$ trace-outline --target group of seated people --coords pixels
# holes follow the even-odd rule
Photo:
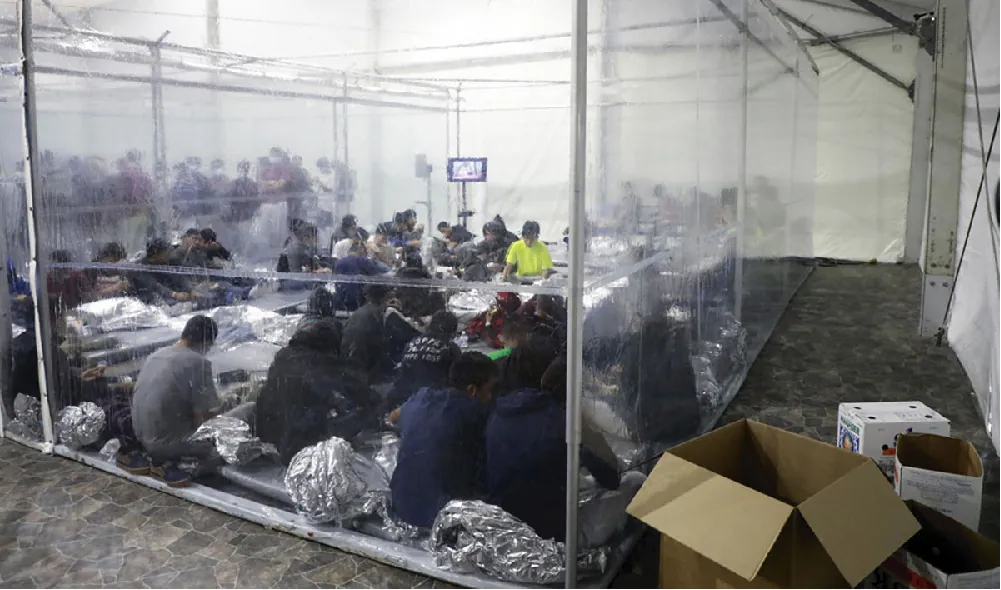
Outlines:
[[[331,236],[328,257],[318,252],[318,227],[307,222],[293,222],[292,235],[286,243],[277,267],[278,272],[301,272],[374,275],[387,273],[395,269],[420,266],[452,267],[460,278],[469,281],[485,281],[500,272],[503,279],[548,277],[553,271],[553,263],[546,244],[539,239],[540,227],[536,221],[528,221],[523,226],[520,239],[507,229],[503,219],[498,216],[482,226],[483,237],[479,241],[465,226],[442,221],[437,226],[440,237],[434,239],[430,261],[422,261],[420,249],[424,229],[417,221],[415,210],[396,213],[392,221],[377,224],[372,234],[359,226],[355,215],[346,215]],[[338,266],[345,258],[349,261]]]
[[[395,310],[396,295],[380,284],[364,287],[366,302],[344,322],[334,317],[331,294],[321,286],[311,294],[308,312],[287,345],[276,353],[256,402],[241,405],[222,414],[249,422],[257,438],[275,445],[285,465],[303,448],[335,436],[352,442],[360,433],[394,429],[401,437],[397,466],[390,485],[396,517],[416,527],[428,528],[443,505],[453,499],[481,499],[496,504],[532,526],[542,537],[563,539],[566,486],[565,403],[566,388],[565,313],[558,298],[538,296],[511,317],[502,337],[507,355],[494,360],[479,352],[462,352],[454,341],[458,333],[457,316],[443,309],[434,313],[423,331],[410,324]],[[193,475],[177,466],[182,460],[198,459],[200,474],[223,464],[211,443],[191,442],[191,436],[203,422],[221,413],[209,353],[219,330],[212,319],[198,314],[188,321],[178,343],[153,353],[142,366],[131,402],[131,418],[137,445],[120,453],[117,465],[131,473],[156,477],[172,486],[186,486]],[[597,430],[585,427],[582,464],[606,491],[620,514],[643,480],[627,477],[621,492],[617,458]],[[596,516],[582,529],[582,542],[595,545],[605,543],[620,521]]]
[[[47,279],[49,296],[58,299],[62,308],[70,309],[82,303],[118,296],[132,296],[148,304],[169,304],[192,301],[201,309],[224,303],[233,297],[246,298],[251,282],[238,279],[214,280],[208,277],[194,278],[188,273],[177,271],[166,272],[167,268],[219,268],[231,259],[231,253],[219,243],[216,233],[210,228],[189,228],[175,245],[156,237],[147,243],[145,254],[137,263],[150,267],[165,267],[165,272],[158,272],[153,268],[146,270],[134,270],[103,268],[76,269],[72,268],[57,268],[50,271]],[[119,242],[108,242],[100,248],[92,262],[104,265],[116,265],[127,260],[127,252]],[[58,250],[49,256],[54,263],[72,263],[70,252]]]

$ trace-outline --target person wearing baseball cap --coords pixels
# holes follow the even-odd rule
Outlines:
[[[537,221],[525,221],[522,230],[522,239],[515,242],[509,247],[506,258],[506,265],[502,275],[506,281],[513,272],[519,277],[538,277],[547,278],[553,271],[553,264],[547,246],[539,240],[540,227]]]

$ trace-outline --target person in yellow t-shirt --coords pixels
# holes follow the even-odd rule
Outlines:
[[[509,279],[513,271],[519,277],[531,277],[540,276],[544,279],[553,273],[553,264],[547,246],[538,239],[540,227],[536,221],[526,221],[522,229],[522,239],[511,244],[506,254],[506,265],[502,275],[505,280]]]

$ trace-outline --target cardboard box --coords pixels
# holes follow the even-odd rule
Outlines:
[[[894,478],[896,492],[904,500],[913,500],[937,510],[974,530],[979,529],[983,483],[983,469],[981,460],[975,448],[966,440],[929,434],[909,434],[899,437]]]
[[[661,587],[712,588],[784,587],[791,588],[856,586],[920,528],[917,522],[872,461],[830,445],[746,419],[724,427],[665,452],[628,509],[629,513],[662,532],[660,575]]]
[[[907,504],[922,528],[906,545],[887,560],[863,585],[868,588],[998,588],[1001,581],[999,571],[1001,547],[996,542],[991,540],[933,509],[909,500]]]
[[[920,402],[872,402],[868,403],[843,403],[839,405],[837,445],[846,450],[866,456],[874,459],[888,479],[892,480],[897,436],[903,433],[920,432],[950,436],[950,425],[948,419]]]

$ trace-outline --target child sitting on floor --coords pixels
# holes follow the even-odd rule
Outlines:
[[[506,370],[513,390],[497,399],[486,429],[486,468],[487,502],[499,506],[532,527],[541,537],[564,541],[566,522],[565,514],[567,462],[566,431],[566,406],[565,361],[560,358],[550,338],[534,334],[529,336],[513,350],[506,363]],[[580,512],[579,541],[585,547],[604,545],[625,519],[625,507],[643,482],[642,475],[624,478],[622,492],[601,492],[601,502]],[[580,451],[580,463],[604,490],[620,490],[617,460],[606,445],[594,444],[589,428]]]
[[[392,501],[397,516],[413,526],[430,527],[441,508],[450,500],[476,498],[482,490],[484,455],[484,429],[489,413],[488,405],[497,376],[497,369],[493,362],[482,353],[468,352],[462,354],[452,365],[449,372],[449,387],[439,389],[423,388],[413,395],[403,406],[392,413],[389,421],[399,426],[401,439],[397,465],[391,480]]]

